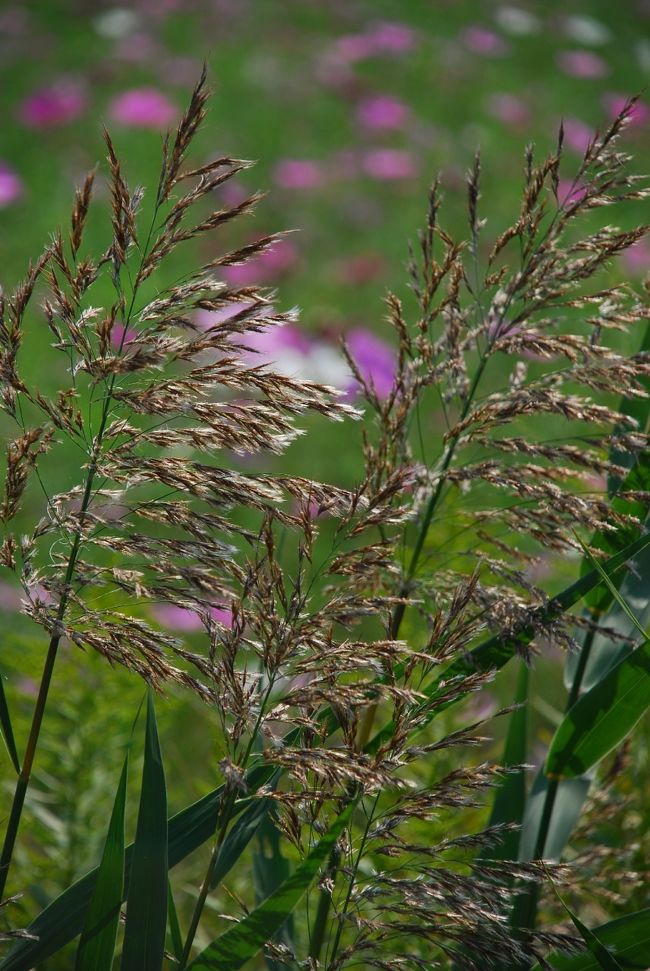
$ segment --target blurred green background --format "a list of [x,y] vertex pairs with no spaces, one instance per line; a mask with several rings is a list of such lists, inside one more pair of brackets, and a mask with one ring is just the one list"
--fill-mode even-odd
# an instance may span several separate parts
[[[156,184],[162,133],[177,121],[206,60],[214,93],[207,121],[195,144],[193,158],[199,164],[221,154],[259,161],[219,201],[233,204],[258,187],[269,192],[256,214],[230,233],[240,242],[277,230],[297,230],[253,270],[251,281],[278,288],[280,308],[301,307],[302,330],[285,349],[289,369],[345,387],[350,384],[336,343],[347,333],[365,370],[380,384],[390,369],[392,352],[382,301],[387,288],[406,296],[407,244],[423,221],[428,183],[440,172],[444,190],[443,226],[461,235],[465,230],[465,174],[479,146],[483,156],[482,203],[492,238],[508,224],[519,205],[524,145],[533,140],[541,155],[555,144],[558,124],[565,119],[567,179],[595,128],[605,126],[629,94],[642,95],[625,142],[642,173],[650,157],[650,4],[649,0],[509,3],[438,0],[149,0],[120,7],[100,3],[43,1],[0,6],[0,281],[12,288],[58,226],[67,228],[74,187],[103,155],[102,126],[110,128],[131,186]],[[27,912],[94,862],[122,757],[118,745],[98,756],[107,735],[127,739],[143,686],[123,672],[110,672],[102,660],[64,652],[47,718],[48,732],[31,800],[32,824],[21,851],[34,878],[24,905]],[[181,706],[167,706],[160,720],[173,778],[171,805],[173,811],[214,785],[217,750],[212,730],[187,729],[191,698]],[[5,584],[0,591],[6,637],[1,663],[20,726],[29,715],[42,658],[41,642],[16,614],[16,589]],[[357,434],[321,425],[289,452],[289,463],[315,477],[352,482],[360,471]],[[51,382],[44,351],[51,338],[43,320],[31,315],[28,369],[36,384]],[[641,280],[649,266],[650,248],[641,242],[611,272]],[[96,253],[109,244],[108,207],[89,226]],[[69,466],[56,470],[56,489],[78,481],[78,457],[71,455]],[[201,260],[223,250],[229,234],[202,244]],[[547,741],[554,728],[548,707],[540,713],[540,741]],[[435,430],[436,416],[430,415],[424,432]],[[89,828],[97,833],[93,844],[83,835]],[[649,221],[646,205],[635,222]],[[96,195],[108,195],[103,181]]]

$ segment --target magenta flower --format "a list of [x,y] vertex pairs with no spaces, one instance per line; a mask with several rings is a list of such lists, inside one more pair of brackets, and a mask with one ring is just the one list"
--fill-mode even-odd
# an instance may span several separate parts
[[10,166],[3,162],[0,162],[0,208],[4,208],[19,199],[23,193],[23,185],[22,181],[18,175]]
[[566,206],[583,199],[586,194],[586,188],[582,186],[573,184],[571,180],[560,179],[558,187],[558,199],[561,206]]
[[[629,124],[636,126],[646,125],[650,120],[650,107],[643,102],[637,101],[632,108],[629,117]],[[609,93],[604,96],[603,100],[606,108],[612,118],[615,118],[623,109],[628,100],[624,95]]]
[[572,77],[595,80],[606,76],[609,72],[609,66],[602,58],[592,52],[579,50],[569,50],[558,53],[557,64],[563,72]]
[[284,239],[279,241],[270,249],[265,251],[258,256],[243,264],[223,268],[223,275],[227,282],[235,286],[246,286],[271,282],[290,270],[297,261],[298,255],[296,247],[288,240]]
[[159,129],[168,127],[177,118],[177,111],[176,107],[163,92],[151,87],[144,87],[124,92],[113,99],[109,106],[109,112],[112,119],[126,126],[133,127]]
[[382,21],[371,27],[366,34],[373,48],[373,53],[380,54],[403,54],[413,49],[417,40],[417,35],[415,30],[407,24],[396,22]]
[[367,98],[360,102],[357,109],[357,119],[362,127],[370,131],[379,130],[391,130],[403,128],[408,120],[409,114],[409,109],[403,102],[396,98],[386,95],[380,95]]
[[643,275],[650,271],[650,244],[647,238],[643,238],[622,252],[620,256],[621,261],[628,273],[636,275]]
[[117,349],[125,346],[132,342],[137,336],[137,330],[130,328],[126,332],[123,324],[115,323],[112,328],[110,336],[111,344]]
[[362,163],[363,170],[372,178],[382,181],[406,180],[414,177],[416,173],[416,166],[413,157],[408,151],[395,149],[374,149],[364,155]]
[[[152,608],[152,613],[156,621],[162,626],[170,630],[180,632],[191,632],[203,630],[203,625],[200,616],[196,611],[186,608],[170,604],[158,604]],[[226,627],[232,627],[232,612],[230,608],[222,607],[212,607],[209,612],[212,618]]]
[[579,154],[583,154],[593,139],[594,133],[592,129],[587,124],[580,120],[575,118],[568,118],[563,121],[565,143],[571,149]]
[[501,57],[508,53],[510,47],[503,37],[491,30],[478,25],[471,25],[464,30],[462,36],[464,43],[473,53],[487,57]]
[[63,78],[45,87],[41,88],[34,92],[22,101],[19,107],[19,117],[22,123],[28,127],[36,129],[51,128],[70,123],[82,115],[86,107],[86,98],[84,90],[80,84],[72,79]]
[[275,168],[274,177],[276,183],[283,188],[290,189],[310,189],[318,187],[324,183],[324,175],[320,165],[316,162],[310,160],[284,159],[279,162]]
[[530,118],[530,112],[528,107],[523,100],[511,94],[505,93],[495,93],[488,99],[488,109],[491,115],[508,126],[518,127],[526,125]]
[[[364,380],[373,385],[379,398],[384,399],[391,393],[394,383],[397,358],[394,348],[378,337],[371,330],[361,327],[351,329],[346,334],[346,340],[350,353],[356,364]],[[358,386],[356,382],[349,389],[353,391],[358,390]]]
[[372,56],[375,52],[375,47],[371,38],[364,34],[351,34],[341,36],[334,41],[330,52],[332,59],[345,63],[354,63]]

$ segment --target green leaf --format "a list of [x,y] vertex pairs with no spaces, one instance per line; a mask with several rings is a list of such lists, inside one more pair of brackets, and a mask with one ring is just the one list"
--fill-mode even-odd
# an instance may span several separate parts
[[[645,971],[650,967],[650,907],[596,927],[593,932],[604,947],[610,948],[621,968]],[[601,966],[592,953],[575,955],[553,954],[548,959],[551,966],[558,971],[598,971]],[[537,963],[532,971],[541,971],[541,966]]]
[[588,948],[598,963],[598,966],[605,971],[622,971],[622,967],[607,948],[603,945],[596,934],[587,928],[562,900],[563,907],[564,907]]
[[121,966],[122,971],[160,971],[163,962],[167,917],[168,856],[167,803],[164,770],[158,737],[152,691],[148,692],[144,761],[140,802],[127,899],[127,912]]
[[87,913],[76,956],[75,971],[111,971],[124,887],[124,855],[125,849],[124,828],[128,759],[128,755],[124,762],[115,798],[104,848],[93,893]]
[[16,773],[20,775],[20,761],[18,755],[14,737],[8,704],[4,689],[4,683],[2,675],[0,673],[0,725],[4,742]]
[[568,778],[583,774],[623,741],[650,706],[650,642],[646,641],[618,664],[599,682],[573,705],[558,728],[551,743],[545,767],[546,774],[553,778]]
[[[266,815],[258,831],[258,847],[253,856],[253,877],[255,888],[255,899],[257,905],[271,895],[290,874],[290,863],[282,853],[282,844],[281,837],[276,825],[277,806],[274,806],[271,812]],[[274,937],[274,941],[283,943],[291,952],[295,952],[293,937],[293,919],[291,915]],[[265,955],[265,961],[269,971],[284,971],[286,964],[276,960],[269,955]]]
[[[578,820],[592,780],[587,776],[580,775],[573,778],[560,781],[555,795],[553,811],[544,846],[544,860],[559,860],[569,838]],[[533,859],[545,802],[550,781],[541,769],[530,791],[523,819],[519,848],[519,861],[529,861]]]
[[[0,964],[0,971],[30,971],[70,942],[82,929],[85,915],[99,871],[95,868],[62,893],[30,924],[29,930],[38,940],[18,940]],[[218,809],[223,793],[223,785],[215,789],[171,818],[168,827],[168,861],[170,867],[174,867],[214,835]],[[261,765],[251,769],[246,775],[247,789],[252,792],[268,782],[275,770],[272,766]],[[132,844],[127,847],[125,857],[125,882],[128,887],[134,848]],[[286,744],[293,744],[300,733],[295,729],[286,739]],[[244,800],[235,812],[244,810],[249,804],[248,800]]]
[[[507,767],[524,764],[527,754],[527,739],[529,671],[526,665],[522,662],[518,677],[515,697],[515,701],[520,707],[512,712],[501,765]],[[490,826],[507,823],[521,824],[526,806],[526,786],[525,771],[521,769],[503,776],[496,790],[489,822]],[[506,834],[499,844],[489,847],[481,854],[482,858],[509,860],[517,860],[519,841],[519,832],[514,831]]]
[[316,876],[350,819],[355,805],[353,800],[337,818],[327,832],[289,878],[258,907],[236,925],[232,927],[206,948],[188,967],[188,971],[215,969],[219,971],[236,971],[259,952],[267,941],[271,940],[290,915]]
[[168,879],[167,883],[168,887],[168,903],[169,925],[171,944],[171,950],[177,960],[180,960],[183,950],[183,940],[174,899],[172,890],[171,881]]
[[[218,857],[210,886],[212,890],[216,888],[237,861],[248,845],[250,841],[263,823],[273,804],[273,799],[266,797],[253,799],[250,804],[241,814],[239,820],[232,825],[221,847]],[[278,772],[275,777],[280,777]]]

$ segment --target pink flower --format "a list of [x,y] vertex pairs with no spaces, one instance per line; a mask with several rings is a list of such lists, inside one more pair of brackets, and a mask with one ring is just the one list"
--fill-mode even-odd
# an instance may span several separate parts
[[13,613],[20,611],[23,591],[22,589],[1,580],[0,585],[0,610]]
[[130,328],[126,332],[123,324],[115,323],[112,328],[110,337],[111,343],[116,349],[118,349],[127,345],[133,341],[137,336],[137,330]]
[[312,344],[310,340],[300,328],[293,324],[285,324],[281,326],[275,326],[260,332],[250,332],[244,335],[242,342],[254,352],[251,356],[252,363],[260,363],[273,362],[278,358],[282,358],[285,351],[306,355],[311,350]]
[[519,127],[525,125],[529,121],[530,115],[530,111],[524,101],[514,95],[506,93],[496,93],[491,95],[488,101],[488,109],[493,116],[505,124],[515,127]]
[[409,118],[409,109],[403,102],[391,96],[380,95],[364,99],[357,108],[357,118],[361,126],[369,130],[390,130],[403,128]]
[[620,258],[623,265],[628,273],[636,275],[641,275],[650,271],[650,244],[647,238],[643,238],[622,252]]
[[134,63],[142,62],[153,59],[159,52],[158,46],[154,38],[150,35],[142,31],[138,31],[126,35],[120,38],[115,49],[115,55],[122,60]]
[[22,181],[18,175],[10,166],[3,162],[0,162],[0,208],[4,208],[19,199],[23,192],[23,185]]
[[[156,621],[162,626],[172,631],[185,632],[192,632],[204,629],[199,613],[191,609],[170,604],[159,604],[152,608],[152,613]],[[232,627],[232,612],[230,608],[222,607],[212,607],[209,612],[212,618],[226,627]]]
[[126,126],[157,129],[165,128],[171,124],[177,116],[177,109],[164,93],[154,88],[148,87],[129,90],[114,98],[110,103],[109,110],[111,117],[116,121]]
[[580,120],[575,118],[568,118],[563,121],[565,144],[572,150],[580,154],[584,153],[594,137],[594,132],[587,124]]
[[279,162],[275,169],[274,176],[276,183],[283,188],[292,189],[308,189],[315,188],[323,184],[324,180],[322,169],[316,162],[309,160],[286,159]]
[[341,36],[335,40],[330,52],[334,59],[344,63],[353,63],[371,57],[375,52],[375,47],[371,38],[364,34],[351,34]]
[[416,31],[407,24],[397,22],[383,21],[370,28],[366,35],[372,45],[373,53],[380,54],[401,54],[412,50],[416,43],[417,37]]
[[243,264],[223,268],[223,276],[231,285],[240,286],[246,286],[271,282],[290,270],[297,261],[298,255],[296,247],[288,240],[284,239],[279,241],[270,249],[265,251],[258,256]]
[[574,185],[572,181],[567,179],[566,180],[560,179],[558,187],[558,199],[561,206],[567,206],[583,199],[587,191],[585,187],[578,185]]
[[584,79],[597,79],[605,77],[609,72],[609,66],[601,57],[589,51],[575,50],[569,50],[558,53],[557,62],[560,69],[569,76]]
[[411,179],[416,175],[416,166],[412,155],[405,150],[391,149],[374,149],[364,155],[362,163],[363,170],[372,178],[382,181],[389,181]]
[[462,37],[465,44],[473,53],[483,56],[490,57],[499,57],[508,53],[509,49],[508,43],[498,34],[491,30],[478,25],[471,25],[464,30]]
[[[378,337],[368,329],[359,327],[351,329],[345,336],[349,350],[358,367],[361,374],[366,381],[373,385],[379,398],[386,398],[390,394],[394,384],[397,358],[394,348]],[[350,390],[357,390],[356,381]]]
[[82,115],[86,107],[86,97],[82,86],[77,82],[71,79],[62,78],[48,86],[39,89],[23,100],[19,107],[19,116],[22,123],[28,127],[37,129],[55,127],[72,122]]
[[[629,124],[636,126],[646,125],[650,120],[650,107],[643,102],[637,101],[632,108],[629,117]],[[617,117],[623,109],[628,100],[624,95],[609,93],[604,96],[603,100],[606,108],[612,118]]]
[[340,275],[343,281],[349,284],[356,285],[362,284],[375,279],[382,275],[386,268],[386,262],[384,258],[380,253],[370,252],[361,253],[345,262],[342,267]]

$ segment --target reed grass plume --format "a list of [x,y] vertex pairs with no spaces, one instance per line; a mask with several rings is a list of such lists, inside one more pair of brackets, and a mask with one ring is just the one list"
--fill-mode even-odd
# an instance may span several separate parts
[[[6,878],[60,641],[97,652],[160,690],[177,683],[197,695],[220,724],[226,755],[219,767],[225,784],[213,864],[240,797],[269,796],[278,832],[297,855],[305,854],[333,817],[352,802],[356,812],[310,896],[312,923],[296,954],[280,938],[266,943],[270,959],[313,967],[515,967],[552,949],[576,947],[574,934],[507,929],[514,885],[570,879],[566,866],[490,861],[489,852],[508,827],[464,832],[462,819],[509,770],[473,758],[487,731],[478,719],[444,734],[434,719],[488,684],[496,672],[462,667],[471,647],[496,634],[505,644],[515,639],[527,662],[535,645],[550,639],[570,648],[590,620],[549,611],[549,595],[537,579],[544,556],[580,550],[579,536],[640,529],[649,497],[643,489],[617,489],[615,502],[602,482],[623,479],[632,460],[648,446],[646,432],[614,401],[647,397],[648,352],[625,350],[648,314],[644,296],[606,278],[610,260],[644,236],[648,227],[582,229],[583,217],[606,207],[637,203],[648,195],[617,145],[633,102],[589,145],[564,198],[559,188],[563,141],[541,162],[527,149],[521,210],[490,245],[480,210],[480,160],[468,175],[468,240],[452,240],[441,220],[441,187],[433,183],[424,228],[408,262],[412,302],[388,295],[387,312],[399,353],[393,390],[381,399],[348,352],[349,365],[365,394],[363,476],[352,490],[297,475],[235,471],[229,454],[283,453],[299,432],[296,422],[307,411],[341,423],[360,419],[361,409],[330,387],[280,374],[272,365],[251,363],[246,337],[295,320],[295,312],[278,311],[268,289],[226,285],[219,270],[253,259],[280,237],[220,252],[179,283],[158,289],[157,270],[175,251],[249,213],[260,197],[212,211],[211,194],[250,164],[227,156],[194,168],[185,159],[204,116],[207,93],[203,75],[174,136],[167,139],[150,215],[144,220],[145,192],[131,186],[107,132],[112,237],[99,257],[86,253],[83,236],[97,173],[91,172],[77,192],[68,237],[58,232],[2,308],[0,369],[4,410],[18,428],[7,450],[1,563],[23,584],[25,610],[49,638],[43,681],[3,854]],[[20,375],[24,328],[46,325],[69,382],[49,398]],[[203,621],[202,650],[158,630],[146,617],[153,602],[193,610]],[[65,437],[81,457],[80,478],[62,494],[50,495],[44,470]],[[31,485],[47,494],[42,518],[23,536],[11,525]],[[197,326],[196,312],[238,306],[236,313],[206,329]],[[274,770],[264,786],[251,792],[249,770],[261,762]],[[432,444],[428,409],[438,407],[445,432]],[[94,295],[109,279],[113,294],[107,306],[96,305]],[[437,772],[443,753],[457,750],[457,767]],[[209,889],[199,892],[194,932]],[[449,839],[430,838],[449,820]]]

